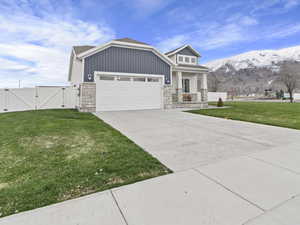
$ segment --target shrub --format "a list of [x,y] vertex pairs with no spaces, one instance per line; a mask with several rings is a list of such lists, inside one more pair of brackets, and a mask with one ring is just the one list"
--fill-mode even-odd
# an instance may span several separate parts
[[223,107],[224,105],[224,104],[222,100],[222,98],[219,98],[217,105],[217,107]]

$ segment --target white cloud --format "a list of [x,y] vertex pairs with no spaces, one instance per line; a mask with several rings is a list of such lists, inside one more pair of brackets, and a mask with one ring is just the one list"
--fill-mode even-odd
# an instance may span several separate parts
[[177,35],[172,37],[171,37],[164,40],[158,43],[157,47],[163,52],[167,52],[168,51],[179,47],[185,44],[189,39],[189,37],[184,35]]
[[284,38],[295,34],[300,33],[300,24],[298,23],[299,24],[285,25],[277,26],[274,28],[272,28],[272,30],[268,35],[267,33],[266,38]]
[[285,0],[284,8],[289,9],[297,6],[300,5],[300,0]]
[[[7,3],[4,8],[0,8],[1,12],[0,19],[0,30],[1,34],[0,39],[0,87],[9,87],[17,84],[20,78],[24,85],[31,86],[37,84],[41,85],[66,84],[70,52],[73,45],[88,44],[98,45],[115,37],[113,30],[104,24],[94,24],[81,21],[70,16],[69,10],[65,13],[66,17],[58,17],[46,11],[40,12],[40,16],[27,9],[32,9],[25,0],[18,7],[15,5],[8,8]],[[2,67],[7,60],[7,56],[10,57],[7,66]],[[44,7],[48,6],[49,2],[45,1]],[[13,70],[18,70],[17,74]],[[13,14],[10,12],[14,10]],[[24,61],[30,62],[29,64]]]
[[130,7],[134,8],[136,10],[136,14],[139,16],[148,16],[164,8],[172,2],[174,0],[132,0],[130,1],[126,0],[125,3],[127,5]]
[[251,37],[245,35],[246,30],[240,24],[230,23],[225,24],[217,23],[213,23],[211,24],[204,24],[196,30],[192,32],[186,32],[183,34],[179,34],[161,41],[157,45],[158,48],[164,51],[171,50],[180,46],[184,44],[190,44],[197,48],[208,50],[214,49],[230,45],[230,44],[243,41]]
[[240,23],[241,21],[241,24],[245,25],[249,25],[249,26],[253,25],[257,25],[258,23],[258,22],[255,18],[247,16],[243,17],[242,16]]

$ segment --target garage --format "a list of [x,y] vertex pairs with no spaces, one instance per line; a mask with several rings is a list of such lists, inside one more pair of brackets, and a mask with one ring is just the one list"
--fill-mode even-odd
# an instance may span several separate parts
[[95,72],[96,92],[96,111],[108,111],[131,110],[155,109],[159,109],[163,108],[163,90],[162,86],[164,82],[164,76],[162,75],[131,74],[119,73]]

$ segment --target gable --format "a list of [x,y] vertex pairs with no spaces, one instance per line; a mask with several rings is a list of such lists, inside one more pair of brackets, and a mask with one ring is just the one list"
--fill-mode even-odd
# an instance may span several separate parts
[[189,47],[185,47],[185,48],[176,53],[177,54],[183,55],[194,56],[198,57],[198,55],[193,52]]
[[130,48],[111,46],[102,51],[96,53],[85,58],[84,59],[84,82],[88,82],[93,81],[93,77],[91,80],[88,79],[89,75],[93,76],[95,71],[112,72],[132,73],[145,74],[149,74],[164,75],[166,84],[170,84],[170,74],[171,66],[151,51],[147,50]]

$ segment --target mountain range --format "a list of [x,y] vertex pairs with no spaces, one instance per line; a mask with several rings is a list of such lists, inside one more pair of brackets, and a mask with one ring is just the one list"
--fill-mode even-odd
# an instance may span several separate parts
[[227,58],[211,61],[205,65],[210,68],[211,71],[208,77],[208,83],[210,91],[225,91],[229,92],[231,91],[238,95],[261,94],[267,89],[277,90],[284,89],[284,86],[278,80],[282,66],[288,66],[291,64],[295,64],[299,65],[299,72],[300,70],[300,46],[291,47],[277,50],[262,50],[252,51]]

